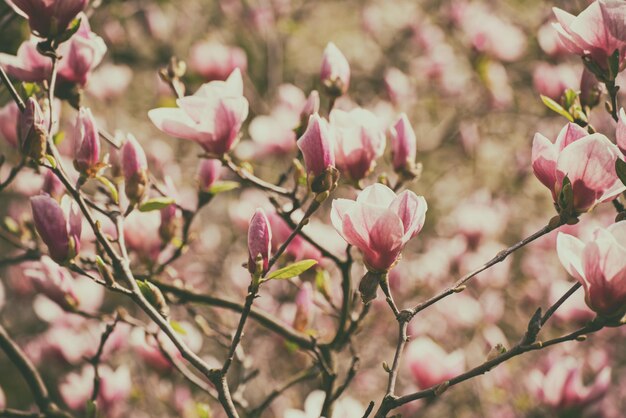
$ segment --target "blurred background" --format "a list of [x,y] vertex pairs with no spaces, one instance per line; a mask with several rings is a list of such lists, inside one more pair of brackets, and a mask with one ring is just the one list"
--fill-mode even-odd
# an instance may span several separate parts
[[[334,104],[343,110],[360,106],[372,111],[386,132],[403,111],[415,129],[422,176],[406,187],[427,198],[429,208],[424,229],[404,250],[402,259],[391,274],[391,284],[399,306],[412,306],[439,291],[504,248],[542,227],[555,214],[550,194],[533,176],[530,163],[532,136],[538,131],[553,141],[567,121],[542,105],[540,93],[559,102],[566,89],[580,90],[583,62],[566,52],[552,27],[552,6],[577,14],[589,4],[584,1],[366,1],[246,0],[92,1],[88,13],[92,30],[105,40],[108,52],[87,83],[81,104],[90,107],[103,129],[133,133],[148,153],[150,173],[183,208],[195,209],[200,148],[191,142],[168,137],[155,128],[146,115],[151,108],[175,106],[175,96],[157,74],[174,56],[188,64],[183,80],[189,95],[205,82],[225,79],[235,67],[242,70],[250,111],[234,158],[251,164],[257,176],[276,183],[297,155],[293,122],[313,88],[322,91],[319,75],[323,49],[333,41],[349,60],[352,76],[350,90]],[[410,338],[397,389],[401,395],[429,386],[428,376],[463,370],[483,362],[498,344],[509,348],[520,339],[535,308],[551,304],[574,283],[557,260],[553,233],[477,277],[467,290],[424,311],[411,323]],[[626,394],[620,384],[626,376],[623,329],[607,329],[583,343],[571,343],[511,360],[493,371],[454,388],[436,401],[412,403],[399,411],[408,417],[624,417]],[[85,359],[93,355],[103,328],[100,321],[65,312],[37,290],[33,276],[60,274],[28,263],[0,266],[0,316],[37,365],[58,402],[80,412],[92,377]],[[149,334],[121,323],[116,328],[103,360],[110,383],[101,414],[114,417],[222,416],[221,408],[172,369]],[[190,249],[161,274],[163,280],[188,284],[201,291],[243,302],[250,275],[241,265],[247,259],[245,230],[255,207],[273,207],[264,193],[244,187],[217,195],[192,224]],[[320,267],[293,281],[266,286],[255,305],[323,340],[333,336],[340,295],[340,271],[319,253]],[[235,396],[255,406],[275,387],[311,365],[313,359],[255,323],[249,321],[240,359],[230,380]],[[334,417],[360,417],[370,400],[381,400],[387,380],[381,361],[391,362],[397,338],[394,318],[380,295],[351,345],[360,357],[358,373],[338,404]],[[179,306],[171,300],[172,313],[193,348],[214,365],[218,365],[239,315],[200,305]],[[28,243],[32,230],[27,196],[39,193],[46,176],[27,168],[0,197],[2,259],[20,253],[12,239]],[[128,222],[134,271],[147,274],[168,251],[158,232],[158,213],[136,213]],[[296,385],[268,407],[265,417],[314,417],[319,378]],[[99,314],[112,312],[121,305],[139,315],[127,302],[84,279],[72,279],[82,310]],[[580,291],[558,312],[542,338],[568,333],[592,318]],[[27,22],[0,3],[0,52],[13,55],[29,35]],[[14,367],[0,353],[0,384],[11,407],[26,409],[32,402],[30,393]],[[328,201],[304,230],[344,258],[346,245],[330,226]],[[611,224],[616,212],[606,204],[565,229],[579,236],[589,235],[595,226]],[[304,323],[294,323],[298,310],[296,297],[307,282],[312,284],[314,304]],[[614,124],[601,104],[590,115],[595,129],[613,137]],[[381,177],[395,179],[388,148],[364,186]],[[0,167],[2,177],[20,160],[17,151],[2,140],[0,150],[7,162]],[[76,111],[64,103],[61,114],[60,131],[73,123]],[[287,259],[310,258],[311,247],[288,250]],[[334,196],[355,197],[357,189],[343,181]],[[357,261],[352,270],[353,287],[365,271]],[[351,354],[339,358],[343,374],[349,369]],[[321,114],[327,114],[329,98],[322,93]],[[0,105],[10,102],[6,90],[0,87]],[[224,170],[223,180],[236,180]],[[71,144],[59,143],[68,152]]]

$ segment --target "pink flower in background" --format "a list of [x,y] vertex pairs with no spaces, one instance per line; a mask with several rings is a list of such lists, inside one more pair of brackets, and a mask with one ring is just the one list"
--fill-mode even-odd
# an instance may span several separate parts
[[4,53],[0,53],[0,62],[5,68],[8,75],[18,80],[26,82],[39,82],[49,79],[52,67],[51,60],[38,52],[36,46],[39,40],[35,38],[32,38],[23,42],[18,49],[15,56]]
[[349,87],[351,73],[349,63],[343,54],[335,44],[331,42],[326,47],[323,54],[322,64],[320,72],[320,78],[323,84],[333,96],[339,96],[346,93]]
[[129,250],[135,252],[141,259],[145,260],[156,261],[163,245],[159,232],[159,228],[161,223],[161,217],[159,211],[142,212],[134,211],[126,218],[124,233],[125,240]]
[[251,122],[248,128],[249,135],[258,149],[254,156],[260,157],[270,155],[286,154],[292,152],[296,147],[296,135],[294,131],[294,127],[297,123],[296,115],[282,111],[280,112],[275,112],[271,115],[261,115],[254,118]]
[[415,133],[406,114],[402,113],[398,119],[390,129],[391,136],[392,160],[393,167],[396,172],[410,171],[415,164],[417,152],[417,142]]
[[387,92],[391,102],[395,105],[402,105],[407,103],[414,99],[413,87],[410,78],[400,70],[397,68],[393,67],[388,69],[385,73],[384,81]]
[[585,242],[571,235],[559,233],[557,240],[557,251],[560,260],[567,271],[583,285],[587,305],[598,314],[609,316],[622,313],[626,302],[626,223],[618,222],[606,228],[598,228],[595,232],[593,238]]
[[372,112],[361,108],[357,108],[348,112],[334,108],[330,114],[330,126],[334,133],[335,147],[335,165],[343,175],[352,181],[357,182],[367,176],[376,165],[376,160],[382,156],[385,150],[386,140],[380,121]]
[[202,159],[199,164],[198,169],[198,178],[199,186],[200,190],[204,191],[208,191],[209,189],[220,177],[222,165],[221,161],[216,159]]
[[69,25],[88,4],[88,0],[7,0],[7,3],[13,7],[18,14],[28,19],[31,30],[34,34],[43,38],[49,37],[53,37],[62,33],[67,29]]
[[246,71],[247,65],[247,58],[244,50],[237,47],[230,47],[215,41],[206,40],[195,43],[191,48],[189,60],[190,68],[201,75],[206,81],[221,80],[226,80],[231,73],[237,68],[242,72]]
[[581,408],[598,401],[607,393],[611,382],[611,367],[605,367],[596,375],[594,380],[587,386],[583,385],[582,372],[583,366],[579,358],[568,356],[564,356],[552,361],[546,373],[536,368],[528,374],[527,384],[529,388],[542,403],[558,410],[574,408]]
[[[554,314],[555,317],[567,324],[576,323],[584,324],[584,323],[593,319],[596,314],[586,305],[584,292],[576,292],[565,301]],[[571,287],[571,283],[564,280],[559,280],[557,281],[552,281],[549,290],[549,303],[552,304],[556,303],[562,295],[566,293]]]
[[408,190],[397,195],[386,186],[377,183],[364,189],[359,195],[355,201],[346,199],[335,199],[332,204],[331,220],[334,227],[348,243],[357,247],[363,254],[365,263],[368,269],[378,272],[386,272],[394,265],[406,243],[420,231],[424,224],[427,207],[425,199]]
[[323,173],[326,169],[335,165],[334,136],[328,122],[317,114],[313,114],[309,119],[307,128],[303,135],[298,139],[297,144],[303,155],[307,172],[314,176],[318,176]]
[[419,388],[424,389],[442,383],[463,372],[465,365],[465,357],[462,350],[458,350],[451,353],[447,353],[436,343],[427,337],[420,337],[409,343],[406,348],[405,357],[405,361],[411,372]]
[[[263,209],[258,208],[249,223],[248,236],[248,251],[249,255],[248,262],[248,269],[251,274],[256,274],[263,275],[268,271],[271,246],[272,231],[267,217]],[[262,264],[263,268],[261,272],[257,271],[257,257],[261,256]]]
[[46,296],[64,309],[71,310],[79,306],[79,299],[74,287],[74,281],[68,270],[62,268],[47,256],[43,256],[40,261],[31,263],[24,270],[24,275],[31,279],[35,289]]
[[11,101],[0,109],[0,136],[10,145],[14,148],[16,148],[18,144],[18,128],[19,110],[15,102]]
[[86,15],[81,15],[81,22],[79,30],[71,37],[69,41],[61,45],[59,49],[59,53],[62,57],[59,63],[59,78],[64,81],[78,84],[82,86],[86,84],[91,73],[96,66],[101,62],[103,57],[107,50],[105,43],[99,36],[92,32],[88,21]]
[[573,123],[568,123],[560,132],[554,144],[540,133],[536,134],[533,141],[532,156],[532,166],[536,177],[551,191],[554,202],[558,203],[559,194],[562,188],[564,177],[568,177],[572,185],[574,198],[574,209],[579,213],[587,212],[599,203],[613,199],[626,188],[617,177],[614,166],[617,158],[623,158],[620,150],[603,135],[598,133],[589,135],[586,130]]
[[240,129],[248,114],[248,102],[243,95],[243,83],[240,71],[236,68],[226,81],[213,81],[203,85],[193,96],[187,96],[177,100],[178,108],[161,108],[151,110],[148,115],[157,128],[166,133],[173,136],[194,141],[203,147],[206,152],[217,155],[221,155],[230,151],[236,143]]
[[[114,372],[108,365],[99,365],[100,385],[97,402],[102,408],[109,411],[115,408],[118,403],[124,403],[129,396],[132,388],[132,384],[130,370],[125,366],[120,366]],[[75,410],[84,410],[92,394],[94,377],[95,372],[91,365],[85,365],[80,374],[74,372],[67,375],[62,384],[60,384],[59,389],[61,396],[68,407]],[[118,415],[116,414],[111,414],[107,416]]]
[[92,96],[100,100],[112,100],[121,96],[125,93],[133,78],[133,72],[131,68],[125,65],[105,64],[91,74],[90,81],[87,86],[87,92]]
[[[290,242],[285,251],[285,255],[292,257],[295,261],[306,259],[316,259],[318,262],[322,260],[322,254],[311,244],[298,235],[296,237]],[[271,226],[272,236],[272,248],[275,252],[287,239],[294,230],[280,217],[280,215],[273,210],[269,209],[267,212],[267,216]]]
[[121,164],[125,182],[125,193],[132,203],[139,202],[144,195],[146,186],[148,182],[147,173],[148,169],[147,158],[145,152],[142,147],[133,135],[129,134],[121,150]]
[[558,101],[567,88],[577,91],[580,83],[581,71],[567,64],[562,64],[554,66],[544,62],[540,62],[535,68],[533,72],[533,84],[538,93]]
[[541,26],[537,32],[537,40],[542,51],[546,54],[552,57],[558,57],[567,54],[568,51],[561,41],[558,32],[554,28],[552,22],[547,22]]
[[80,250],[80,239],[82,228],[82,218],[77,203],[72,200],[69,196],[65,196],[60,206],[57,201],[46,195],[41,195],[30,198],[33,215],[33,220],[38,233],[48,248],[50,257],[58,263],[63,263],[69,259],[73,258]]
[[[552,8],[558,23],[553,24],[560,37],[562,43],[570,52],[582,56],[588,56],[604,70],[608,70],[608,59],[616,49],[619,53],[619,64],[622,69],[626,50],[626,24],[619,8],[608,6],[619,2],[598,0],[593,2],[577,16],[571,14],[558,8]],[[620,23],[619,18],[622,18]]]

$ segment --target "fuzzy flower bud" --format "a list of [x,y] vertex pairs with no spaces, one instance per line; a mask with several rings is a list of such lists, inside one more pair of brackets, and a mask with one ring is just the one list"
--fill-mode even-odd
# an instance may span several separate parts
[[128,134],[128,138],[122,149],[122,169],[126,183],[125,188],[126,194],[130,201],[136,203],[140,201],[144,194],[148,182],[147,159],[143,149],[134,136]]
[[304,159],[307,172],[314,177],[321,175],[326,169],[335,165],[335,158],[332,132],[327,121],[317,114],[314,114],[310,116],[307,128],[303,135],[299,139],[297,143],[299,148],[302,152]]
[[[267,217],[263,209],[258,208],[255,212],[249,223],[248,236],[248,250],[249,254],[248,267],[249,272],[256,276],[261,276],[265,274],[269,267],[269,262],[271,247],[271,228]],[[262,262],[262,271],[257,271],[257,258],[260,258]]]
[[410,172],[414,169],[417,150],[416,149],[416,136],[406,114],[404,112],[391,129],[391,142],[393,161],[393,169],[398,173],[406,173]]
[[82,218],[77,204],[69,196],[65,196],[60,206],[57,201],[46,195],[40,195],[30,198],[35,227],[42,239],[49,249],[50,257],[58,263],[63,263],[73,258],[80,251],[80,238],[82,230]]
[[338,97],[346,93],[349,87],[350,79],[350,67],[348,62],[343,54],[334,43],[330,42],[326,47],[323,54],[323,59],[320,74],[321,81],[331,96]]
[[99,168],[100,148],[99,135],[95,120],[89,108],[80,108],[72,134],[74,146],[74,165],[79,172],[91,175]]
[[29,156],[37,161],[45,158],[46,148],[46,142],[48,134],[48,121],[37,100],[31,96],[26,103],[26,109],[21,113],[18,127],[20,146],[23,154]]

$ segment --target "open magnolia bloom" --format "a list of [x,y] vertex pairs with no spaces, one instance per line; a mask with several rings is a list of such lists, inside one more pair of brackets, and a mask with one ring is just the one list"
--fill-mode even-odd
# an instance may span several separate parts
[[585,242],[571,235],[560,233],[557,238],[557,251],[559,258],[565,269],[583,285],[585,292],[585,299],[588,306],[600,315],[611,316],[622,313],[626,305],[626,222],[618,222],[605,229],[601,228],[597,229],[592,240]]
[[572,185],[573,195],[573,210],[578,214],[591,210],[596,204],[613,199],[626,189],[617,176],[615,170],[615,163],[618,158],[624,159],[622,153],[607,137],[601,134],[588,134],[586,130],[573,123],[568,123],[560,132],[554,144],[547,138],[539,133],[535,134],[532,149],[532,166],[536,177],[547,187],[551,190],[555,204],[559,205],[559,197],[566,175]]
[[617,50],[619,54],[619,62],[621,67],[625,57],[626,47],[626,23],[623,18],[625,13],[623,7],[617,7],[624,2],[612,0],[593,1],[583,12],[576,16],[558,8],[552,9],[558,22],[553,24],[565,48],[575,54],[582,56],[589,56],[597,65],[606,70],[609,66],[609,57]]
[[248,101],[243,95],[243,83],[240,69],[235,69],[226,81],[214,81],[204,84],[193,95],[184,97],[177,100],[178,108],[160,108],[149,111],[148,115],[157,128],[172,136],[197,142],[208,153],[216,155],[225,154],[233,148],[238,138],[240,129],[248,114]]
[[377,183],[364,189],[359,195],[355,201],[347,199],[335,199],[332,204],[331,219],[334,227],[348,243],[357,247],[362,252],[367,269],[374,272],[386,272],[394,265],[406,243],[422,229],[427,209],[427,204],[424,198],[408,190],[397,195],[387,186]]

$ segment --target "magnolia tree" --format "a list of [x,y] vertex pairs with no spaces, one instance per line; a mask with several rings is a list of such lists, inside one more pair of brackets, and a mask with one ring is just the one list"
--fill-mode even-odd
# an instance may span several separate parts
[[215,2],[89,2],[85,0],[6,0],[0,21],[1,137],[0,185],[2,256],[0,260],[0,417],[336,417],[444,416],[623,417],[626,362],[622,348],[626,307],[626,210],[621,198],[626,188],[626,113],[620,108],[622,71],[626,66],[626,1],[598,0],[577,11],[510,1],[511,9],[495,10],[477,1],[418,6],[412,2]]

